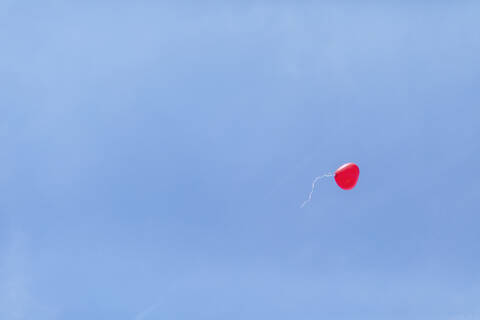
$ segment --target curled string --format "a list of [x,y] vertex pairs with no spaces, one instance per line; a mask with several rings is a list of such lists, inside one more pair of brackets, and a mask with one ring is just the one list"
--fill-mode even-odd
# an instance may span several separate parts
[[316,177],[312,183],[312,188],[307,200],[304,201],[300,207],[301,208],[303,208],[307,203],[311,201],[312,195],[314,191],[316,183],[319,180],[327,177],[331,177],[335,175],[332,173],[328,173],[321,176]]

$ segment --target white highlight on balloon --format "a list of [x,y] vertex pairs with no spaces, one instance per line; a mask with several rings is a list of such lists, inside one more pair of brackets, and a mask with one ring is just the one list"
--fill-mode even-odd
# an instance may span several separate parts
[[307,203],[311,201],[312,195],[314,191],[316,183],[319,180],[327,177],[331,177],[335,175],[332,173],[328,173],[321,176],[316,177],[312,183],[312,188],[307,200],[304,201],[300,207],[301,208],[303,208]]

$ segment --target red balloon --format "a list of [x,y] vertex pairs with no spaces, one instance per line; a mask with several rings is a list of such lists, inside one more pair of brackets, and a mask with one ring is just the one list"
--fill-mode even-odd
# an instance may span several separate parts
[[343,165],[336,170],[334,178],[339,187],[345,190],[349,190],[354,188],[358,180],[359,174],[360,173],[359,168],[356,164],[352,163],[348,163]]

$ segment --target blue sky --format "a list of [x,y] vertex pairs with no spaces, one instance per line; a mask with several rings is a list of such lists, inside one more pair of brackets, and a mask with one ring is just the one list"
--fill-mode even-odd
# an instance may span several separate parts
[[[479,151],[480,5],[473,1],[333,3],[253,1],[192,3],[140,1],[1,1],[0,5],[0,319],[279,319],[400,319],[471,320],[480,318],[480,222]],[[354,160],[362,171],[356,189],[342,192],[331,179],[319,181],[311,202],[303,209],[298,208],[308,194],[313,178]]]

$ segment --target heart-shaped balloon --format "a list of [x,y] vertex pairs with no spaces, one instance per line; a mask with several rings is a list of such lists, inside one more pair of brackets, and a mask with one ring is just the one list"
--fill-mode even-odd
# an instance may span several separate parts
[[352,163],[347,163],[338,168],[335,172],[335,176],[334,177],[336,182],[339,187],[345,190],[349,190],[354,188],[358,180],[359,174],[360,173],[359,168],[356,164]]

